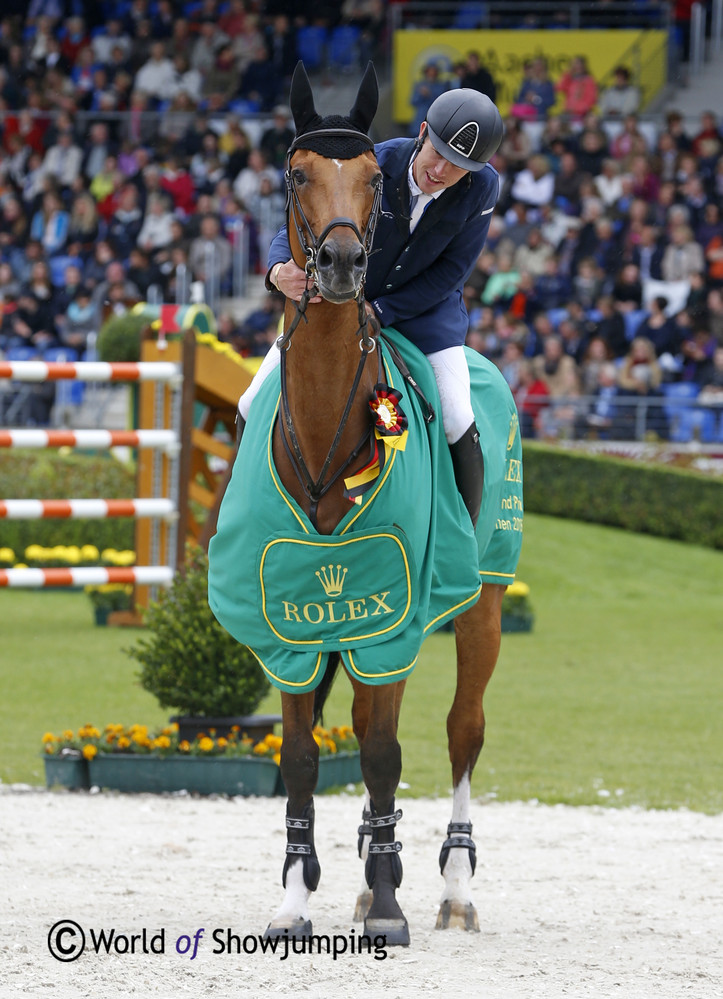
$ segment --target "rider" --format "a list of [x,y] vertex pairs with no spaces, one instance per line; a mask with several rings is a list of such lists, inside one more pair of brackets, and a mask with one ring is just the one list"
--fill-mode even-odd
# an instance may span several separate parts
[[[375,152],[383,178],[382,206],[369,257],[365,286],[368,310],[374,313],[381,325],[394,327],[426,354],[435,374],[440,395],[443,425],[452,456],[457,485],[474,524],[478,518],[483,486],[483,461],[470,395],[470,379],[463,348],[468,330],[468,317],[461,292],[484,245],[499,191],[498,173],[488,162],[498,148],[503,134],[502,120],[495,104],[484,94],[465,88],[445,92],[432,103],[416,139],[396,138],[375,145]],[[286,227],[278,232],[270,247],[267,288],[277,287],[287,298],[298,301],[306,287],[306,274],[292,259]],[[241,421],[245,421],[261,382],[279,362],[279,349],[272,346],[253,382],[238,402]]]

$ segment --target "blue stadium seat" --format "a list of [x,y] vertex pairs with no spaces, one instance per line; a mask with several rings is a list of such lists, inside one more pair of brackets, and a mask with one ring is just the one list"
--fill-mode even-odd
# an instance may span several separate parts
[[[72,406],[80,406],[83,402],[85,383],[79,381],[62,379],[56,382],[55,406],[65,410]],[[65,346],[47,347],[42,356],[43,360],[50,363],[73,363],[79,360],[79,352],[73,348]]]
[[639,326],[649,315],[648,311],[640,309],[627,312],[623,312],[623,316],[625,325],[625,333],[626,337],[629,341],[633,339]]
[[705,443],[714,442],[716,435],[716,423],[715,414],[710,410],[696,407],[694,401],[700,392],[700,386],[693,382],[666,383],[662,387],[665,398],[664,409],[669,422],[670,440],[676,442],[689,442],[696,438]]
[[51,284],[55,287],[62,287],[65,283],[65,271],[68,266],[74,265],[78,267],[82,270],[83,266],[83,262],[81,258],[73,255],[58,255],[49,259],[50,275]]
[[480,28],[487,11],[486,4],[478,2],[468,2],[460,4],[452,24],[452,29],[459,30],[472,30]]
[[325,65],[326,55],[326,49],[328,41],[328,31],[324,26],[301,26],[297,31],[296,38],[297,56],[304,64],[307,71],[319,69]]
[[350,71],[358,67],[360,62],[359,49],[360,29],[352,25],[341,25],[332,29],[329,44],[329,54],[328,59],[330,68],[345,71]]

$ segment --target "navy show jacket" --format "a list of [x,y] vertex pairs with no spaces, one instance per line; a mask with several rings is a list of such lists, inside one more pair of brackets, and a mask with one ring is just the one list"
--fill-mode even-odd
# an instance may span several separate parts
[[[375,145],[375,151],[383,179],[382,206],[369,258],[365,292],[383,326],[393,326],[426,354],[464,343],[468,330],[468,316],[462,297],[462,290],[484,246],[491,218],[499,193],[499,178],[496,170],[488,163],[480,171],[468,173],[429,204],[413,233],[409,234],[410,196],[407,175],[415,140],[396,138]],[[269,249],[269,268],[292,257],[285,226],[275,236]]]

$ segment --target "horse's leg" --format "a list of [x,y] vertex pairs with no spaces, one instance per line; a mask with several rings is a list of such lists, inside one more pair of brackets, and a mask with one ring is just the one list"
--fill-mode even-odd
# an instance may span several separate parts
[[317,783],[319,749],[312,735],[313,693],[294,695],[282,692],[283,737],[280,768],[288,796],[286,815],[287,840],[286,855],[282,878],[285,894],[282,904],[267,928],[265,936],[307,937],[313,931],[308,910],[308,897],[317,887],[320,871],[314,844],[314,816],[313,793]]
[[478,916],[472,900],[471,881],[475,869],[476,854],[469,811],[471,775],[484,742],[485,720],[482,697],[496,665],[500,646],[500,624],[502,600],[506,586],[485,584],[475,606],[455,620],[457,656],[457,683],[454,701],[447,720],[448,740],[453,780],[453,801],[452,816],[440,856],[440,866],[445,882],[436,928],[458,927],[479,932]]
[[[395,794],[401,774],[401,748],[397,739],[398,721],[405,681],[392,685],[365,687],[352,680],[355,691],[353,718],[361,750],[361,765],[369,800],[369,814],[362,825],[369,828],[364,878],[373,896],[364,920],[364,932],[371,936],[384,935],[388,945],[408,946],[409,942],[408,924],[394,895],[401,881],[402,867],[399,855],[401,844],[395,841],[395,825],[402,812],[395,811]],[[366,840],[366,833],[359,833]]]

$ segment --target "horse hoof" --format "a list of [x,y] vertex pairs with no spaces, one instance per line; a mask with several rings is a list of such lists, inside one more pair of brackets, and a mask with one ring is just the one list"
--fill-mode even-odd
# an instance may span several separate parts
[[392,919],[374,918],[365,920],[364,927],[364,933],[372,938],[379,936],[384,937],[386,946],[398,946],[407,947],[410,943],[410,938],[408,924],[405,919]]
[[363,922],[366,918],[372,903],[373,895],[371,891],[364,891],[358,895],[355,909],[353,919],[354,922]]
[[443,929],[458,928],[470,932],[480,932],[477,911],[472,903],[465,903],[458,901],[445,900],[441,904],[436,923],[436,929]]
[[301,940],[308,939],[312,933],[312,924],[310,920],[297,919],[292,922],[290,926],[274,926],[271,922],[267,927],[263,935],[263,939],[273,939],[285,937],[294,940]]

